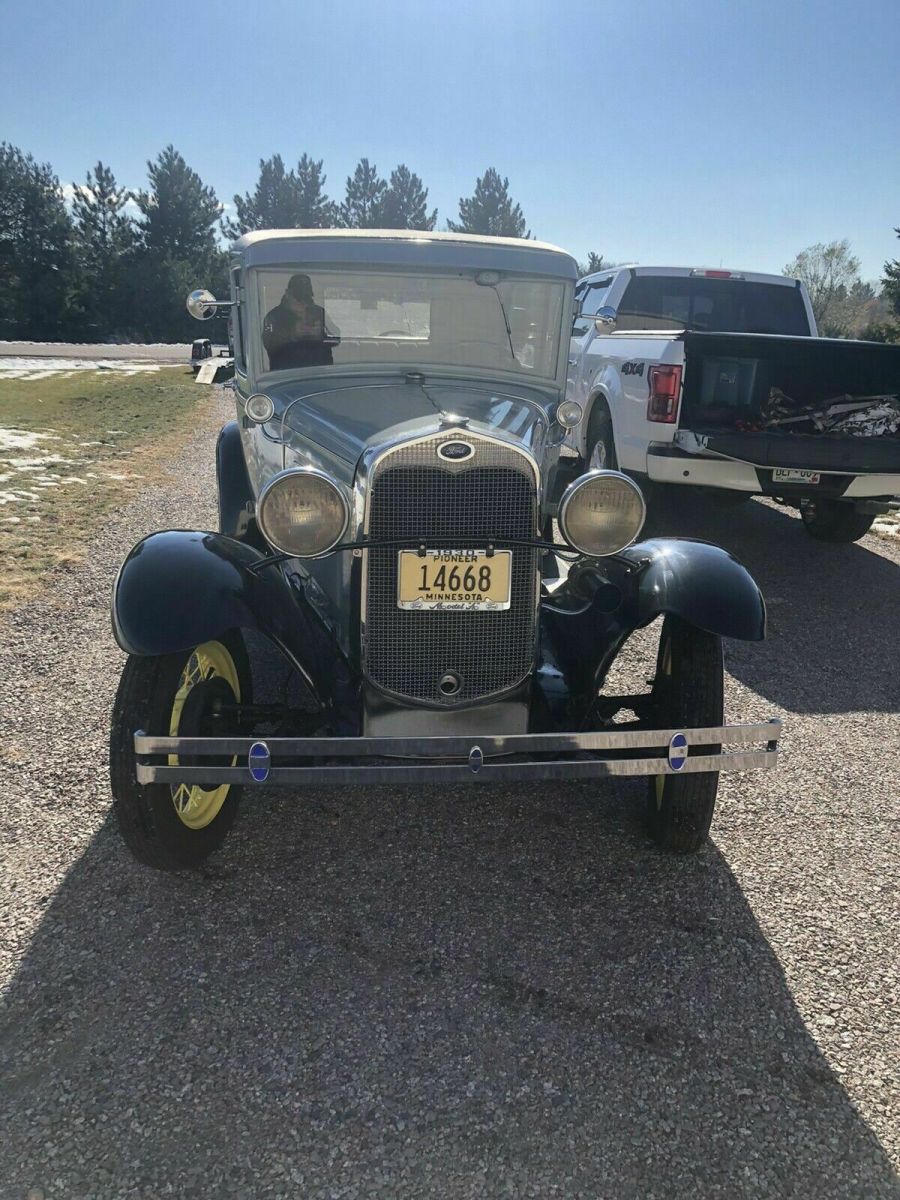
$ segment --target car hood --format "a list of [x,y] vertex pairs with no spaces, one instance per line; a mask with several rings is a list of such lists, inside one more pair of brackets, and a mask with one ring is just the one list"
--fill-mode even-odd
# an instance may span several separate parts
[[502,434],[523,444],[537,458],[546,437],[555,400],[536,389],[446,381],[410,382],[387,379],[383,381],[332,381],[324,388],[320,379],[312,385],[292,381],[268,390],[283,413],[285,446],[310,441],[354,465],[366,449],[394,439],[425,433],[438,427],[443,413],[452,413],[468,420],[475,429]]

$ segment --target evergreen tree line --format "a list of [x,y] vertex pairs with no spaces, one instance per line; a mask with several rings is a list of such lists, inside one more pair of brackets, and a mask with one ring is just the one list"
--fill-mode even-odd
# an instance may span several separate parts
[[[287,167],[279,154],[260,160],[258,181],[251,192],[236,196],[228,216],[216,195],[171,144],[149,163],[146,189],[133,192],[119,184],[109,166],[99,161],[83,182],[64,190],[51,166],[7,143],[0,143],[0,340],[73,341],[125,340],[152,341],[187,340],[197,335],[197,326],[185,313],[184,298],[192,288],[203,284],[222,296],[227,292],[227,255],[220,244],[250,230],[269,228],[385,228],[433,230],[439,217],[419,176],[401,163],[384,179],[365,157],[346,181],[344,200],[338,202],[327,196],[323,162],[303,154],[295,167]],[[458,220],[445,222],[451,231],[530,238],[521,206],[510,197],[508,180],[491,167],[476,182],[472,196],[460,198]]]
[[[170,144],[148,165],[147,188],[133,192],[118,183],[111,169],[101,161],[70,192],[70,203],[51,166],[7,143],[0,143],[0,340],[107,340],[166,341],[192,339],[199,328],[185,313],[184,297],[196,285],[208,286],[217,294],[227,294],[227,257],[220,240],[261,228],[385,228],[434,230],[439,216],[419,175],[400,163],[385,180],[365,157],[346,180],[344,199],[339,202],[327,196],[323,162],[304,155],[289,169],[279,154],[259,161],[259,177],[252,191],[235,197],[227,218],[215,193]],[[784,271],[807,282],[821,330],[830,334],[900,341],[900,258],[886,263],[881,295],[859,278],[859,264],[846,241],[808,247]],[[508,179],[491,167],[477,179],[472,195],[459,199],[458,218],[445,221],[450,231],[531,238],[521,206],[510,197]],[[580,273],[602,270],[604,258],[592,250]]]

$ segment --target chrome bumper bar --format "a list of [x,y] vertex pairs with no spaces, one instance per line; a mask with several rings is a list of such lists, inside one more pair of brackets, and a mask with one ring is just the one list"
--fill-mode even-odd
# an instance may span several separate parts
[[[138,783],[295,785],[308,784],[400,784],[434,782],[503,782],[526,780],[558,780],[773,768],[777,761],[781,722],[775,718],[768,722],[697,729],[639,730],[494,736],[361,737],[181,738],[134,733]],[[764,748],[734,750],[712,754],[690,753],[693,746],[749,746],[765,742]],[[186,765],[172,764],[169,756],[187,757]],[[219,763],[197,764],[202,758],[216,758]],[[165,756],[165,762],[148,762],[155,756]],[[221,760],[231,758],[231,765],[222,765]]]

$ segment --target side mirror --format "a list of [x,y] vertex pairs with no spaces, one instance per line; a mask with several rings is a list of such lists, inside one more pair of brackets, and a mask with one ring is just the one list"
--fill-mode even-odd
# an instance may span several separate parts
[[610,332],[615,325],[617,320],[617,313],[616,309],[610,306],[601,306],[594,315],[595,330],[599,333],[605,333]]
[[218,306],[216,299],[210,291],[203,289],[196,289],[189,294],[186,301],[186,307],[191,316],[199,320],[208,320],[216,315]]

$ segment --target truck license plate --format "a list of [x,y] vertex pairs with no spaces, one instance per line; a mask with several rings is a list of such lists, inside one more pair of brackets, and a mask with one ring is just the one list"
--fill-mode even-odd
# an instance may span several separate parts
[[505,610],[510,608],[512,551],[499,549],[490,556],[483,550],[426,550],[424,557],[416,551],[400,550],[398,565],[398,607],[402,609],[423,610],[467,610],[486,611]]
[[773,471],[773,483],[781,483],[819,484],[820,480],[820,473],[808,470],[796,469],[775,468]]

